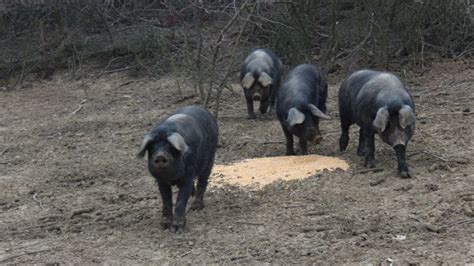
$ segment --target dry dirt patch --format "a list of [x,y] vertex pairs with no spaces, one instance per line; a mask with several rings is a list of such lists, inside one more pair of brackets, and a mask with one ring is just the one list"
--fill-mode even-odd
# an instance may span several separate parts
[[[356,155],[358,127],[351,128],[350,141],[347,151],[339,155],[337,151],[340,132],[337,102],[340,77],[329,75],[328,112],[334,119],[320,122],[320,127],[324,140],[308,148],[311,154],[339,157],[351,165],[348,171],[323,171],[302,180],[275,182],[256,190],[240,185],[212,186],[205,194],[205,207],[201,212],[188,212],[187,229],[180,236],[159,227],[162,209],[159,190],[146,169],[146,162],[133,158],[144,135],[155,124],[180,107],[199,103],[191,87],[183,89],[184,94],[180,96],[171,78],[152,80],[148,78],[133,79],[118,72],[84,81],[91,85],[86,95],[80,88],[81,81],[72,80],[63,75],[57,75],[50,81],[38,81],[0,94],[0,137],[0,264],[175,264],[360,264],[385,265],[390,257],[396,265],[472,264],[474,260],[474,200],[472,196],[474,189],[474,149],[472,144],[474,64],[470,62],[442,62],[434,64],[420,76],[407,79],[415,99],[418,117],[416,132],[408,147],[407,158],[413,177],[405,180],[398,177],[396,158],[392,149],[376,138],[376,158],[381,172],[364,172],[363,159]],[[225,165],[249,158],[279,156],[285,154],[285,139],[277,118],[269,115],[248,121],[244,96],[236,84],[235,94],[223,91],[219,127],[219,147],[216,154],[216,165]],[[273,169],[279,162],[267,167],[260,163],[260,169]],[[384,177],[383,182],[371,182]]]
[[347,170],[349,166],[344,160],[334,157],[314,155],[308,155],[304,156],[290,156],[268,157],[247,159],[236,162],[232,164],[224,165],[215,165],[211,178],[217,186],[221,186],[225,184],[243,186],[262,187],[277,180],[287,180],[303,179],[322,171],[325,169],[330,170],[340,169]]

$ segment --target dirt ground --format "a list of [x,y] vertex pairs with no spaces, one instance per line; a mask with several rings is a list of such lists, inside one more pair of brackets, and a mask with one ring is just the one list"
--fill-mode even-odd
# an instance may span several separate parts
[[[334,119],[320,123],[324,140],[310,149],[310,153],[338,157],[349,162],[350,170],[325,171],[303,180],[274,182],[260,190],[249,190],[236,186],[215,186],[211,185],[205,197],[206,207],[202,212],[188,212],[186,231],[180,235],[160,229],[159,223],[161,204],[158,190],[147,170],[145,160],[135,160],[135,154],[143,136],[151,127],[178,107],[198,103],[198,98],[192,96],[192,89],[185,90],[184,98],[179,95],[171,78],[157,80],[131,78],[122,73],[115,73],[95,79],[73,80],[66,74],[55,75],[52,80],[28,82],[20,86],[3,87],[0,91],[0,263],[165,263],[288,263],[391,264],[474,263],[474,178],[473,157],[474,67],[472,61],[435,62],[421,75],[409,75],[408,81],[416,103],[418,119],[416,133],[408,149],[408,162],[414,178],[402,179],[397,176],[394,151],[377,140],[376,149],[379,171],[365,173],[361,158],[356,156],[357,130],[353,126],[348,152],[337,154],[339,128],[336,96],[341,77],[329,76],[328,112]],[[285,155],[284,136],[276,118],[264,115],[253,121],[247,120],[244,99],[236,84],[236,94],[226,93],[219,121],[220,137],[216,161],[221,164],[248,158]]]

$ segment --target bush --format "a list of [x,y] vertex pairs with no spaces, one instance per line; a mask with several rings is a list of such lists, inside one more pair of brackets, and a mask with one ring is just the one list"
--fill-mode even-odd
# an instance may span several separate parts
[[330,64],[337,59],[344,59],[358,62],[363,64],[384,65],[388,64],[391,58],[402,56],[414,56],[422,61],[424,54],[431,52],[447,57],[454,57],[473,47],[474,42],[474,15],[468,1],[452,0],[445,1],[441,0],[429,1],[422,0],[350,1],[320,0],[318,1],[291,1],[272,4],[272,9],[268,10],[268,16],[274,21],[266,32],[270,34],[270,42],[278,53],[286,56],[289,63],[293,65],[303,61],[316,61],[320,60],[322,64]]
[[[223,88],[230,89],[229,82],[233,80],[242,60],[252,47],[269,47],[282,57],[287,66],[292,66],[305,62],[317,62],[330,72],[342,67],[346,70],[363,65],[367,67],[383,67],[396,61],[403,61],[418,66],[434,54],[450,58],[472,55],[474,36],[473,8],[467,0],[406,0],[360,1],[338,0],[259,1],[241,0],[180,1],[146,0],[129,1],[119,0],[62,0],[21,1],[17,0],[0,6],[0,33],[3,37],[0,52],[0,78],[16,78],[20,80],[31,73],[46,79],[57,69],[69,69],[78,76],[82,75],[85,62],[96,61],[102,73],[127,70],[133,73],[157,76],[172,71],[194,87],[194,93],[199,95],[203,103],[208,104],[219,98]],[[27,7],[21,3],[36,3]]]

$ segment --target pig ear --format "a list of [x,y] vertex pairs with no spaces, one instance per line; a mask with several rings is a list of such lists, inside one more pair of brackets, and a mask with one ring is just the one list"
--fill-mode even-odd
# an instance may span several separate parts
[[176,133],[171,134],[167,139],[172,146],[178,150],[184,153],[186,153],[188,150],[189,149],[183,138],[181,134],[174,132]]
[[416,120],[415,114],[414,113],[411,107],[407,105],[404,105],[399,111],[399,122],[400,126],[404,129],[409,125],[413,124]]
[[329,120],[330,118],[329,116],[325,114],[318,108],[314,105],[312,104],[310,104],[308,105],[310,109],[312,114],[315,116],[320,118],[323,119]]
[[291,108],[289,111],[287,121],[290,126],[291,127],[297,124],[299,124],[303,123],[305,119],[305,115],[301,112],[295,108]]
[[383,132],[385,129],[389,119],[389,115],[388,111],[386,107],[383,107],[378,110],[374,121],[373,122],[373,126],[381,132]]
[[150,134],[146,134],[144,138],[141,145],[139,150],[137,154],[136,155],[137,158],[140,159],[144,157],[146,150],[148,146],[152,141],[153,139]]
[[259,77],[258,81],[262,86],[266,87],[272,84],[273,80],[267,73],[263,72],[262,72]]
[[254,83],[255,79],[252,74],[252,73],[248,72],[250,73],[248,73],[243,77],[242,81],[242,85],[244,89],[249,89],[252,85]]

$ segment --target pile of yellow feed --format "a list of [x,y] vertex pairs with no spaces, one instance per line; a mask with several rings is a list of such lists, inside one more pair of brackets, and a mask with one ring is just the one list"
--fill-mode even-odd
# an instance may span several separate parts
[[215,165],[210,179],[210,183],[217,186],[221,186],[226,184],[240,186],[247,186],[262,187],[277,180],[288,180],[303,179],[320,172],[325,169],[331,171],[337,169],[347,170],[349,166],[345,161],[339,158],[315,155],[309,155],[305,156],[292,156],[270,157],[247,159],[227,165]]

